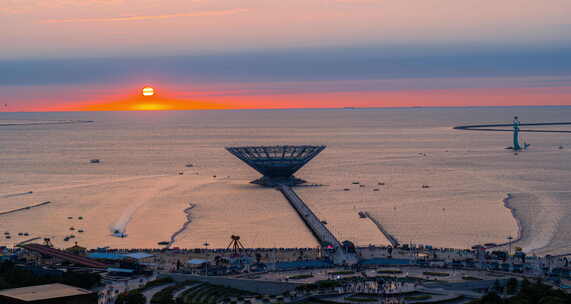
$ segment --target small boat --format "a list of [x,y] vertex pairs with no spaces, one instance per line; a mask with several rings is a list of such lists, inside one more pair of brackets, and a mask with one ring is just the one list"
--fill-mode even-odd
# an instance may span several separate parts
[[430,186],[428,185],[424,185],[423,183],[422,187],[423,189],[430,188]]
[[100,163],[100,159],[92,159],[91,158],[90,163],[95,164],[96,164]]
[[127,235],[125,233],[118,230],[114,230],[113,235],[114,236],[122,238],[125,238]]
[[81,229],[77,231],[79,232],[77,233],[83,233],[85,231]]
[[386,184],[383,182],[380,182],[377,184],[381,186]]
[[192,168],[193,166],[194,165],[190,163],[185,166],[188,168]]
[[23,232],[23,236],[29,236],[29,233],[25,232],[24,234]]

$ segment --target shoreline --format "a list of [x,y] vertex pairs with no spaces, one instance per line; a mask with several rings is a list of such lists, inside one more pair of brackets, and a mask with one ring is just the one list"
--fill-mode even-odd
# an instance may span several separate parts
[[186,230],[188,226],[192,221],[192,209],[198,205],[191,203],[189,203],[189,207],[183,210],[183,211],[186,215],[186,220],[185,222],[180,229],[176,231],[172,234],[168,243],[169,244],[164,247],[168,249],[176,242],[176,238],[178,235]]
[[521,219],[517,214],[517,209],[509,202],[513,199],[513,195],[511,193],[507,193],[506,199],[505,197],[502,202],[503,202],[504,207],[510,210],[512,216],[516,222],[517,228],[517,233],[516,237],[512,240],[507,242],[501,243],[491,247],[491,248],[502,247],[512,245],[516,243],[521,241],[524,237],[524,224],[523,224]]

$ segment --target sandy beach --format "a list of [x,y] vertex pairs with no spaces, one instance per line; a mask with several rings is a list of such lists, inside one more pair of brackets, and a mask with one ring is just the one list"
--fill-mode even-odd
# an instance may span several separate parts
[[571,253],[571,246],[569,243],[569,232],[571,227],[567,224],[570,219],[569,209],[566,203],[571,198],[571,194],[567,192],[553,192],[549,193],[514,193],[511,198],[509,204],[514,211],[514,216],[519,220],[521,229],[519,240],[513,243],[513,246],[521,247],[526,252],[540,255],[551,254],[562,254]]

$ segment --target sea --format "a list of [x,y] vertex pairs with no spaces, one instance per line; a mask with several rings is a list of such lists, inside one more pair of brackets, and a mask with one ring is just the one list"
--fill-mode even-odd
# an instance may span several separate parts
[[[512,236],[527,253],[558,254],[571,252],[571,207],[571,133],[522,133],[522,140],[531,145],[527,151],[518,153],[504,149],[512,144],[512,133],[453,130],[454,126],[467,124],[508,123],[517,115],[522,123],[570,121],[571,107],[475,107],[471,108],[378,108],[180,111],[0,113],[0,246],[12,246],[27,240],[40,242],[47,237],[60,249],[76,244],[90,248],[161,248],[160,242],[171,242],[174,248],[227,248],[231,235],[239,235],[245,247],[279,248],[284,247],[317,247],[318,243],[294,210],[278,191],[249,183],[260,175],[224,149],[228,146],[264,145],[327,145],[326,149],[295,175],[314,186],[294,188],[297,193],[340,240],[349,240],[359,246],[389,245],[387,238],[370,219],[360,217],[358,212],[367,212],[381,224],[385,230],[402,244],[418,244],[454,248],[469,248],[477,244],[502,243]],[[571,126],[558,126],[562,131]]]

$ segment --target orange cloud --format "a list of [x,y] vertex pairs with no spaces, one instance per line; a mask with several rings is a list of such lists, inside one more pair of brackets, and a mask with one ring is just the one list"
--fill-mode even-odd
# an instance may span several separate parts
[[205,110],[228,109],[263,109],[308,108],[371,107],[409,107],[413,106],[436,107],[491,106],[512,106],[557,105],[570,105],[571,88],[563,88],[559,90],[555,90],[548,88],[513,88],[509,89],[463,89],[441,90],[403,91],[384,91],[283,94],[277,94],[238,96],[201,96],[200,100],[155,96],[148,97],[140,96],[105,98],[113,101],[96,101],[84,102],[34,110],[39,111],[140,111],[163,110]]
[[115,97],[108,97],[104,98],[113,101],[87,101],[74,104],[67,104],[39,110],[56,111],[146,111],[169,110],[194,110],[217,109],[229,109],[235,107],[213,101],[204,101],[181,99],[160,96],[159,94],[152,96],[143,96]]

